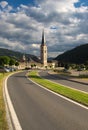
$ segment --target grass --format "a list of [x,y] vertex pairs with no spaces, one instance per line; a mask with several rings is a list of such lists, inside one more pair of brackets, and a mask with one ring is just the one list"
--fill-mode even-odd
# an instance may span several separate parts
[[[8,73],[3,73],[5,74],[1,73],[0,74],[0,130],[9,130],[9,129],[6,117],[6,109],[3,95],[3,82],[7,76],[11,74],[11,73],[15,73],[14,72],[10,72]],[[19,70],[19,72],[20,72],[20,71]]]
[[9,74],[4,74],[0,73],[0,130],[8,130],[8,127],[6,119],[6,113],[4,100],[3,95],[3,82],[4,78]]
[[88,74],[82,75],[84,74],[80,74],[79,77],[79,78],[83,78],[88,79]]
[[38,75],[36,71],[31,71],[29,74],[29,76],[32,80],[45,87],[55,92],[67,97],[82,104],[86,106],[88,106],[88,93],[84,93],[80,91],[75,90],[64,86],[62,85],[60,85],[56,83],[50,81],[42,78],[39,76]]

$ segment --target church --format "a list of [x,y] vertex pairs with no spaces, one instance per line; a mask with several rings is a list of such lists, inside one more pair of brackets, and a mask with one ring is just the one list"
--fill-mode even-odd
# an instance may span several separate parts
[[43,28],[42,37],[42,41],[40,47],[40,53],[41,63],[44,67],[47,66],[47,48],[45,38],[44,30]]
[[26,68],[24,67],[28,68],[26,67],[31,67],[31,65],[36,65],[36,67],[41,66],[39,67],[44,67],[45,68],[51,66],[53,69],[55,67],[55,63],[51,61],[50,64],[47,60],[47,56],[48,52],[47,51],[47,47],[45,37],[44,29],[43,29],[42,33],[41,37],[42,35],[41,39],[40,52],[40,62],[37,62],[33,60],[30,58],[31,60],[28,62],[26,59],[26,55],[23,55],[23,59],[22,57],[23,61],[20,65],[21,67],[22,68]]

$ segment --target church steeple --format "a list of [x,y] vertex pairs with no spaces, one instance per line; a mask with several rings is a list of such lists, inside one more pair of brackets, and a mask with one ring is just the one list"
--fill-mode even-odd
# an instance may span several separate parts
[[45,39],[44,30],[43,28],[42,35],[42,45],[45,45]]
[[42,35],[42,40],[40,48],[41,48],[41,53],[40,55],[41,59],[41,64],[42,62],[43,66],[47,66],[47,48],[45,40],[44,30],[43,28]]

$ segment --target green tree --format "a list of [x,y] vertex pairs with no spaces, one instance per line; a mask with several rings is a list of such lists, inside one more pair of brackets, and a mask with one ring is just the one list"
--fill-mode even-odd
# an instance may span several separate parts
[[16,62],[14,58],[13,60],[11,57],[9,64],[10,66],[15,65]]
[[85,68],[85,65],[83,64],[80,65],[81,68]]
[[4,62],[1,56],[0,58],[0,66],[4,66]]
[[15,66],[19,66],[19,62],[16,61]]
[[33,68],[33,66],[35,65],[31,64],[31,68]]
[[47,69],[47,66],[44,67]]
[[70,64],[70,66],[73,70],[74,69],[76,68],[76,64]]
[[66,68],[68,70],[70,66],[68,65],[70,64],[65,64],[64,68],[65,66],[65,70]]
[[86,60],[85,65],[86,70],[88,70],[88,60],[87,62]]
[[11,59],[7,56],[0,56],[0,64],[1,66],[8,65],[10,60]]

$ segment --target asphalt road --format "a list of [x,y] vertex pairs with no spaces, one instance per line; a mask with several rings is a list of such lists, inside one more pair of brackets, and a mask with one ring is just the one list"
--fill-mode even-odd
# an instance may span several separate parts
[[70,102],[48,91],[44,89],[33,83],[25,77],[25,72],[21,72],[17,74],[12,75],[14,76],[9,77],[7,84],[8,90],[14,107],[17,114],[18,118],[23,130],[88,130],[88,110]]
[[88,85],[86,84],[79,83],[71,81],[64,79],[63,79],[60,77],[54,74],[50,74],[46,71],[40,71],[39,74],[40,76],[46,79],[51,80],[55,82],[59,83],[63,85],[69,86],[69,87],[73,88],[86,92],[88,92]]

